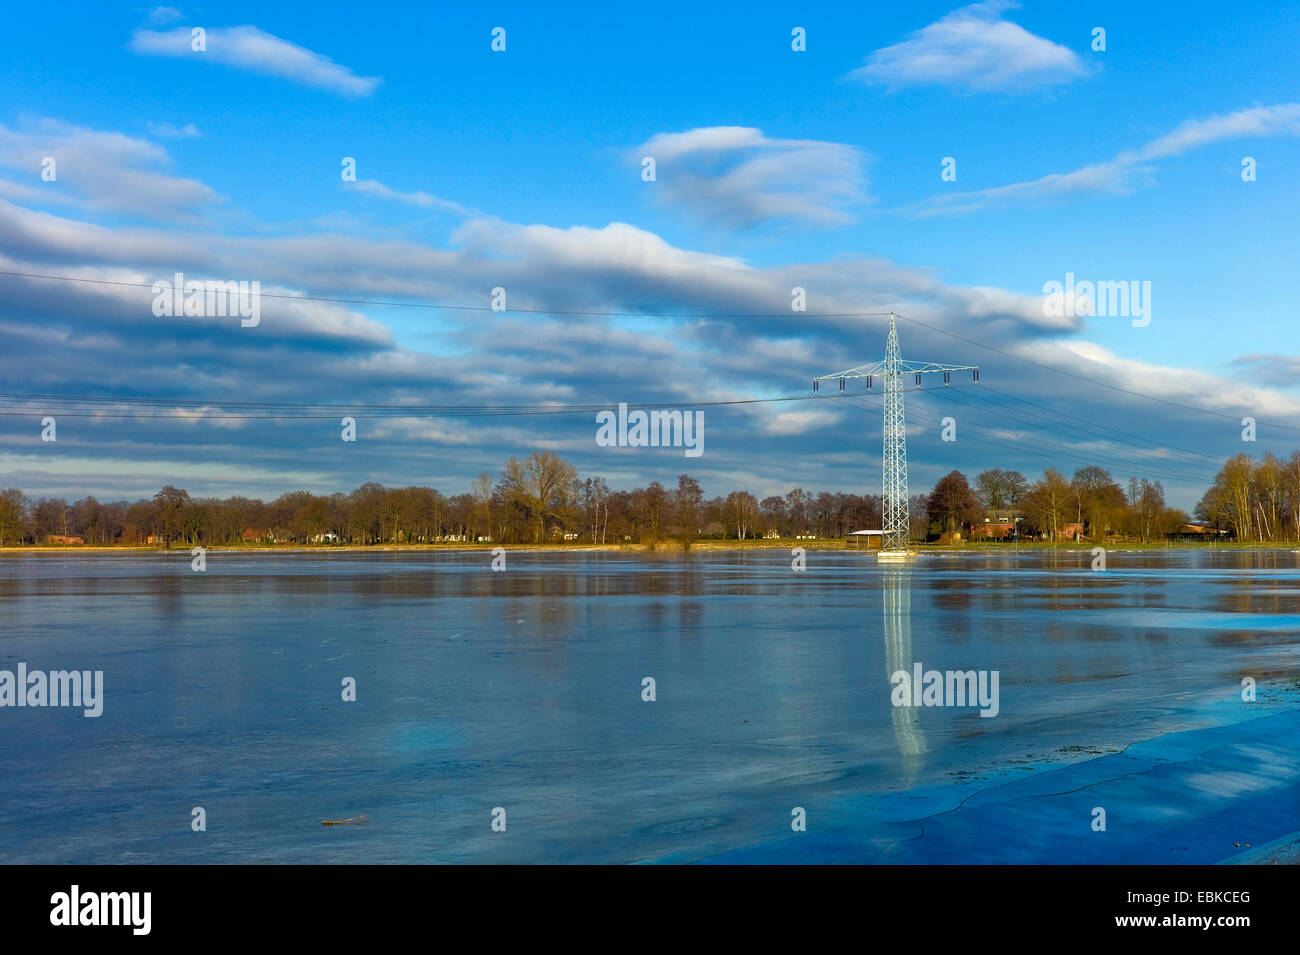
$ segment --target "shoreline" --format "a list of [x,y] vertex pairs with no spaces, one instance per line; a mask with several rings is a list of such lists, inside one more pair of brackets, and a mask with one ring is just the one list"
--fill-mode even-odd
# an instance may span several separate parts
[[[666,541],[613,544],[503,544],[458,542],[435,544],[312,545],[308,544],[179,544],[173,547],[154,545],[27,545],[0,547],[0,556],[91,554],[190,554],[193,547],[202,546],[209,553],[271,553],[294,554],[366,553],[428,553],[491,552],[499,547],[509,551],[549,553],[578,552],[685,553],[700,551],[790,550],[799,547],[810,550],[872,554],[877,549],[853,546],[838,538],[810,539],[787,538],[747,540]],[[1046,542],[1009,543],[973,542],[958,545],[914,543],[910,545],[918,554],[1007,553],[1048,551],[1089,553],[1100,545],[1109,553],[1178,551],[1185,550],[1244,552],[1300,553],[1300,542],[1205,543],[1180,541],[1159,543],[1115,542],[1103,546],[1092,542],[1057,544]]]

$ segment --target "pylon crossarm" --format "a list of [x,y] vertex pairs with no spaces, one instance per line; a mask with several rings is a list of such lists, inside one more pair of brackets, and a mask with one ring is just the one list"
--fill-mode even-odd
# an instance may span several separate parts
[[864,378],[883,374],[885,369],[884,361],[865,364],[837,373],[814,377],[813,381],[826,381],[840,379],[853,379]]
[[900,359],[897,363],[899,374],[921,374],[939,372],[946,372],[970,370],[974,371],[979,367],[975,365],[961,365],[930,362],[913,362]]
[[[898,374],[920,374],[974,370],[979,368],[975,365],[961,365],[930,362],[913,362],[900,359],[896,364]],[[841,379],[853,379],[878,376],[886,373],[886,362],[880,361],[862,365],[840,372],[814,377],[814,381],[825,381]]]

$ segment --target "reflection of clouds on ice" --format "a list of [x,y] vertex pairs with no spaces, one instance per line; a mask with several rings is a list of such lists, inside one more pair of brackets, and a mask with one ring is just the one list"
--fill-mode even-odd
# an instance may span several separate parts
[[[912,660],[910,617],[911,578],[909,569],[888,568],[883,571],[882,588],[883,626],[886,654],[886,677],[900,670],[911,672]],[[927,751],[924,735],[914,715],[918,711],[911,706],[896,707],[891,705],[891,718],[896,741],[903,759],[903,767],[906,781],[909,785],[923,766],[923,754]]]
[[1253,753],[1240,748],[1235,751],[1249,757],[1248,764],[1239,771],[1210,773],[1193,773],[1185,777],[1186,787],[1197,790],[1202,796],[1229,799],[1248,793],[1264,791],[1293,784],[1298,767],[1293,763],[1277,762],[1277,753],[1270,750],[1264,750]]

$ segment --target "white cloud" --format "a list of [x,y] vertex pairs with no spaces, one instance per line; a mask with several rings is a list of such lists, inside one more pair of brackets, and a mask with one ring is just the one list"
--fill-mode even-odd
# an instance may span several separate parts
[[1122,357],[1110,350],[1090,342],[1074,340],[1019,343],[1014,350],[1019,355],[1104,381],[1119,388],[1223,414],[1249,413],[1281,420],[1293,419],[1300,414],[1300,401],[1276,391],[1242,382],[1237,379],[1207,374],[1203,368],[1157,365]]
[[1188,120],[1171,132],[1149,143],[1139,151],[1138,160],[1152,160],[1176,155],[1219,140],[1239,138],[1300,135],[1300,103],[1293,102],[1267,106],[1260,106],[1239,110],[1232,113],[1200,120]]
[[147,18],[148,22],[155,25],[163,25],[183,19],[183,16],[180,10],[174,7],[168,7],[160,6],[151,10]]
[[860,151],[848,145],[810,140],[791,140],[766,137],[760,129],[744,127],[705,127],[677,133],[659,133],[628,156],[637,165],[648,155],[656,161],[655,196],[666,203],[683,206],[703,219],[729,227],[748,228],[776,221],[829,227],[854,221],[850,210],[864,201],[864,181]]
[[0,473],[5,473],[11,482],[29,482],[52,478],[65,480],[71,488],[84,487],[84,475],[91,474],[137,485],[142,493],[152,493],[157,486],[158,474],[168,474],[185,481],[238,482],[263,482],[284,487],[318,484],[324,476],[324,472],[295,468],[264,468],[239,464],[222,464],[220,474],[214,474],[210,463],[180,458],[146,460],[133,457],[116,457],[109,455],[87,457],[63,455],[59,456],[0,452]]
[[[206,185],[195,180],[173,177],[150,167],[165,167],[171,162],[165,150],[156,144],[119,133],[94,130],[49,119],[19,130],[0,125],[0,166],[11,168],[28,177],[42,191],[48,201],[69,203],[91,209],[167,219],[191,219],[202,208],[217,202],[220,197]],[[44,157],[55,159],[55,180],[47,184],[40,179]],[[31,189],[15,183],[15,187],[0,190],[16,198],[31,199]]]
[[150,121],[147,126],[153,135],[160,138],[199,138],[203,135],[194,123],[187,123],[182,128],[168,122],[156,122]]
[[790,411],[779,411],[769,415],[760,424],[764,432],[771,435],[799,435],[833,427],[839,424],[842,408],[832,410]]
[[381,81],[379,77],[362,77],[322,55],[265,32],[254,26],[206,29],[206,51],[196,52],[191,48],[192,38],[190,27],[180,27],[167,31],[135,30],[130,45],[132,50],[140,54],[205,59],[262,74],[282,77],[305,85],[353,96],[367,96],[373,93]]
[[434,208],[462,217],[468,215],[468,211],[455,202],[437,197],[423,191],[409,192],[402,192],[395,190],[376,180],[358,180],[347,187],[373,197],[389,201],[395,201],[423,208]]
[[1247,354],[1234,359],[1233,364],[1250,369],[1249,373],[1258,379],[1272,385],[1283,388],[1294,388],[1300,385],[1300,356],[1272,354]]
[[1152,174],[1154,161],[1175,156],[1217,141],[1237,138],[1300,135],[1300,103],[1285,103],[1269,106],[1257,106],[1206,119],[1185,121],[1172,131],[1134,150],[1127,150],[1104,162],[1088,165],[1066,173],[1053,173],[1037,179],[988,189],[938,195],[909,209],[918,215],[965,214],[985,207],[1083,195],[1124,195],[1134,191],[1142,179]]
[[910,35],[905,41],[873,52],[863,66],[849,74],[855,78],[893,88],[934,85],[975,92],[1003,91],[1062,84],[1086,73],[1081,59],[1070,49],[1033,34],[1001,17],[1003,11],[1018,4],[994,0],[960,8]]
[[[896,308],[927,320],[942,315],[957,315],[967,328],[992,321],[1054,332],[1082,326],[1081,319],[1046,319],[1041,298],[1003,290],[951,286],[925,271],[881,260],[851,259],[765,268],[750,267],[744,260],[675,247],[655,233],[621,222],[600,227],[524,225],[493,218],[471,218],[452,234],[452,248],[442,249],[411,241],[376,241],[338,233],[267,239],[159,229],[110,229],[0,203],[0,250],[35,266],[68,263],[70,249],[88,266],[144,268],[149,276],[179,268],[210,276],[257,278],[307,290],[314,295],[405,297],[487,305],[487,290],[499,285],[508,289],[510,307],[673,312],[677,309],[726,315],[785,314],[802,326],[810,319],[790,313],[790,289],[797,284],[814,290],[808,312],[845,315]],[[858,318],[819,319],[820,324],[848,329],[862,324]],[[729,324],[753,325],[742,318]]]
[[[40,182],[37,176],[38,185],[29,183],[20,183],[9,180],[0,179],[0,196],[34,204],[45,202],[60,203],[70,201],[68,197],[60,195],[57,191],[51,188],[49,183]],[[44,185],[46,189],[41,189],[39,185]]]

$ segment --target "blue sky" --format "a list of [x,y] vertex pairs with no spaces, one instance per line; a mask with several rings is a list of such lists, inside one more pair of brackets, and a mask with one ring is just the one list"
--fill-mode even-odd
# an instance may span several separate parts
[[[951,469],[1078,467],[1092,453],[1116,475],[1158,478],[1188,508],[1214,471],[1210,458],[1300,447],[1300,409],[1300,337],[1292,309],[1300,183],[1300,94],[1295,63],[1300,12],[1193,4],[1135,10],[1131,4],[929,4],[813,10],[797,5],[569,7],[562,17],[526,4],[456,12],[418,4],[324,10],[265,3],[170,8],[66,4],[14,8],[0,46],[0,270],[148,283],[177,271],[308,296],[484,305],[494,285],[525,308],[675,314],[679,319],[459,312],[268,301],[261,327],[152,317],[148,290],[2,277],[0,381],[6,393],[227,401],[487,404],[681,402],[806,394],[809,377],[880,356],[885,332],[879,319],[819,320],[816,313],[894,309],[998,352],[903,323],[904,356],[984,365],[981,397],[922,394],[908,407],[914,487]],[[356,446],[343,447],[331,422],[68,419],[54,445],[39,441],[40,400],[1,420],[0,483],[42,493],[136,496],[167,482],[214,494],[347,489],[359,482],[432,483],[451,492],[513,455],[548,446],[620,487],[697,473],[709,494],[806,488],[879,491],[878,417],[838,400],[708,411],[706,456],[688,461],[664,449],[597,449],[587,416],[364,422]],[[1151,282],[1151,324],[1098,315],[1056,325],[1042,317],[1044,283],[1078,278]],[[788,311],[792,285],[808,289],[810,316],[703,322],[689,316]],[[1045,408],[1073,414],[1114,438],[1074,432]],[[1173,402],[1166,405],[1051,372],[1051,367]],[[943,414],[958,419],[958,442],[939,443],[934,422]],[[1239,417],[1259,418],[1259,441],[1243,444]],[[642,181],[640,157],[658,153],[656,181]],[[341,158],[356,158],[358,183],[340,179]],[[956,182],[940,180],[943,157],[956,159]],[[40,177],[43,156],[59,163],[54,183]],[[188,48],[193,27],[206,30],[206,51]],[[805,28],[807,50],[791,50],[791,28]],[[506,51],[490,50],[495,26],[506,28]],[[1106,51],[1091,50],[1094,27],[1106,29]],[[1256,180],[1242,181],[1242,157],[1255,159]]]

